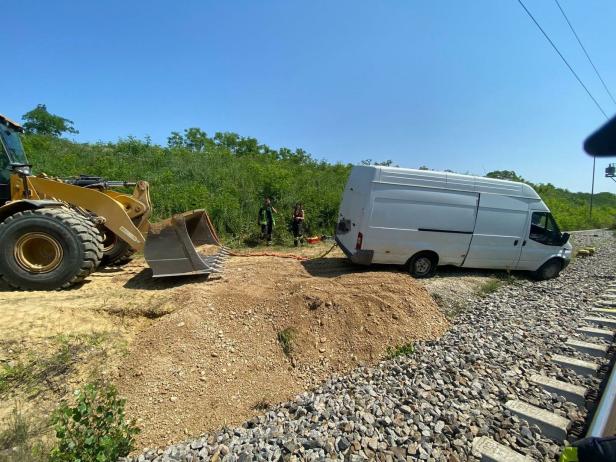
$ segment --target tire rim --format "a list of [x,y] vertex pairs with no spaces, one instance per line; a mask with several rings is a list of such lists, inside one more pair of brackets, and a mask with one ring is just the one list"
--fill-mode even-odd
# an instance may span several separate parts
[[14,257],[20,267],[29,272],[34,273],[47,273],[56,269],[61,263],[63,259],[63,251],[62,247],[58,241],[48,234],[35,232],[25,234],[18,239],[14,248]]
[[115,246],[116,245],[118,240],[116,235],[112,232],[106,229],[102,230],[103,236],[103,252],[106,254],[110,252]]
[[428,273],[431,270],[432,264],[431,260],[427,257],[420,257],[420,258],[416,260],[414,265],[415,269],[415,272],[420,275],[424,275]]

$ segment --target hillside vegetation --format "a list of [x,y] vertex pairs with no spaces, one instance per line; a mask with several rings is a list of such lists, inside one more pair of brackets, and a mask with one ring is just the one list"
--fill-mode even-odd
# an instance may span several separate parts
[[[114,142],[90,144],[78,143],[52,136],[31,133],[24,136],[24,146],[36,172],[62,177],[75,176],[81,174],[97,175],[116,180],[132,180],[145,179],[151,183],[155,220],[167,217],[174,213],[199,208],[207,209],[217,229],[228,243],[249,244],[256,242],[258,234],[257,213],[264,197],[271,197],[278,211],[276,233],[279,243],[288,238],[288,225],[293,204],[298,201],[303,202],[306,212],[307,235],[333,234],[340,200],[351,166],[317,161],[300,148],[294,151],[284,148],[274,150],[252,138],[241,137],[232,133],[216,133],[212,138],[199,129],[188,129],[182,134],[175,132],[170,135],[168,146],[164,147],[131,137]],[[562,229],[570,230],[612,226],[616,212],[616,194],[600,193],[595,196],[592,220],[588,215],[589,193],[574,193],[550,184],[532,184],[553,212]],[[492,172],[487,176],[525,181],[511,171]]]
[[218,232],[228,241],[247,243],[255,242],[259,232],[257,218],[258,211],[265,197],[271,197],[278,212],[276,219],[276,235],[279,241],[287,237],[293,205],[299,201],[305,205],[307,234],[332,234],[337,216],[340,199],[351,165],[333,164],[316,160],[300,149],[294,151],[284,148],[273,150],[251,138],[244,138],[231,133],[219,133],[210,138],[199,129],[189,129],[183,135],[175,133],[170,136],[168,148],[133,138],[122,139],[115,143],[82,144],[46,135],[29,134],[24,136],[24,147],[35,171],[62,178],[81,174],[96,175],[115,180],[147,180],[151,186],[151,195],[154,206],[154,220],[165,218],[174,213],[201,208],[207,209]]
[[563,188],[559,188],[549,183],[532,183],[519,176],[513,171],[494,171],[485,175],[488,177],[525,182],[534,188],[548,206],[555,217],[561,229],[566,230],[574,230],[613,227],[616,219],[616,195],[611,193],[600,193],[594,194],[592,220],[589,216],[590,193],[575,193]]

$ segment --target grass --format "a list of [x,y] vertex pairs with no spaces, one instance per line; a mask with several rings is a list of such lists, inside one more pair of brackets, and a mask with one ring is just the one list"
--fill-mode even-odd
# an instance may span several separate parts
[[43,422],[37,422],[30,418],[25,416],[17,406],[11,414],[0,426],[0,462],[40,462],[47,461],[49,450],[40,440],[41,436],[46,432],[48,425]]
[[442,307],[444,313],[449,320],[455,319],[458,315],[464,311],[467,305],[463,302],[457,300],[453,301],[447,306]]
[[516,284],[517,279],[509,271],[505,274],[498,274],[494,276],[494,278],[489,280],[480,286],[475,292],[476,295],[484,297],[498,290],[501,286],[512,284]]
[[491,279],[480,286],[476,291],[477,295],[484,297],[498,290],[505,282],[501,279]]
[[294,341],[297,335],[297,331],[293,328],[290,327],[279,331],[277,335],[277,339],[280,344],[283,351],[286,356],[289,357],[292,355],[294,348]]
[[58,350],[47,356],[36,356],[31,354],[24,360],[19,360],[11,361],[3,365],[0,371],[0,397],[15,389],[22,388],[29,394],[37,394],[42,384],[49,384],[53,389],[55,379],[66,374],[71,371],[75,362],[78,350],[74,345],[68,344],[64,344]]
[[62,379],[74,370],[81,355],[86,352],[100,352],[108,338],[107,334],[101,333],[77,336],[59,335],[53,339],[51,351],[40,353],[30,352],[24,355],[20,355],[16,358],[0,366],[0,398],[20,389],[28,396],[35,396],[45,388],[59,390],[65,385]]
[[413,343],[407,343],[394,347],[387,347],[385,355],[386,359],[393,359],[402,356],[407,356],[413,354],[415,350]]

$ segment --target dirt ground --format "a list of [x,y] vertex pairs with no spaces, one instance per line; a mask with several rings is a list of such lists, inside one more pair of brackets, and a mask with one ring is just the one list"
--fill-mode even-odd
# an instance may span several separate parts
[[[122,269],[106,269],[92,274],[83,285],[68,290],[33,292],[12,290],[0,283],[0,372],[18,371],[17,379],[9,384],[9,390],[0,394],[0,422],[17,406],[22,412],[38,417],[45,417],[57,406],[59,399],[69,394],[75,388],[92,379],[107,376],[111,378],[126,355],[135,334],[153,324],[157,319],[178,309],[171,296],[177,288],[166,282],[169,290],[151,290],[164,287],[142,278],[143,262],[135,262]],[[3,384],[0,379],[0,392]]]
[[[137,419],[142,429],[137,448],[163,445],[225,425],[235,425],[277,403],[317,384],[331,374],[349,370],[359,364],[376,362],[386,355],[387,350],[413,341],[436,338],[447,330],[449,323],[426,290],[444,307],[461,303],[492,275],[445,273],[435,278],[419,282],[395,268],[368,269],[351,265],[337,250],[324,259],[305,262],[271,257],[231,257],[221,277],[152,279],[144,262],[139,259],[123,268],[94,273],[82,287],[60,292],[20,292],[0,286],[3,307],[0,311],[0,366],[47,353],[56,346],[59,337],[79,340],[79,348],[75,347],[74,365],[56,388],[14,390],[0,400],[0,419],[20,401],[22,406],[47,414],[62,397],[94,376],[108,376],[126,397],[128,414]],[[315,255],[328,248],[324,245],[302,249],[301,253]]]

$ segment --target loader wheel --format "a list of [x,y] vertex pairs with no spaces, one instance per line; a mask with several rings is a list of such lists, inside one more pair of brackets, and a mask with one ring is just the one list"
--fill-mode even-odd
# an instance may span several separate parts
[[0,224],[0,274],[3,280],[13,287],[28,290],[52,290],[66,288],[81,281],[96,269],[102,256],[102,240],[95,226],[72,210],[62,207],[22,211],[11,216]]
[[131,248],[129,244],[117,237],[117,235],[110,230],[104,227],[100,229],[103,239],[103,256],[100,263],[101,266],[121,266],[130,262],[135,251],[135,250]]

